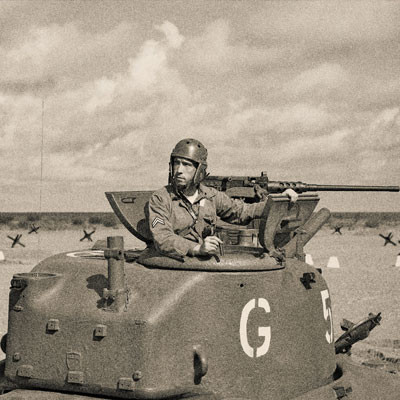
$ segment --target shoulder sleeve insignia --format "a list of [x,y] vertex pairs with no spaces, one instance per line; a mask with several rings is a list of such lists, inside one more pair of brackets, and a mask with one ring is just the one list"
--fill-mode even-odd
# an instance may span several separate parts
[[165,225],[165,223],[163,219],[157,216],[157,217],[154,218],[152,222],[152,226],[153,228],[159,223],[163,225]]

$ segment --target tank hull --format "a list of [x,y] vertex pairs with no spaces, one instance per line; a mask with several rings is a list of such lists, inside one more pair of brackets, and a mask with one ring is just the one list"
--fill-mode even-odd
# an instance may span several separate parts
[[[178,397],[265,399],[333,399],[343,395],[352,387],[352,399],[366,399],[365,395],[378,390],[379,395],[371,398],[394,399],[393,393],[400,393],[400,381],[391,375],[352,364],[348,356],[335,356],[330,298],[326,282],[315,268],[296,259],[288,259],[283,265],[268,257],[255,259],[252,253],[226,254],[220,262],[212,259],[186,269],[180,262],[175,269],[170,259],[164,261],[149,254],[140,263],[133,261],[125,265],[126,284],[129,289],[129,301],[125,309],[116,312],[108,309],[102,292],[107,288],[107,261],[97,252],[73,252],[54,256],[38,264],[31,273],[15,275],[10,289],[8,335],[6,342],[6,361],[0,365],[0,390],[9,390],[0,399],[74,399],[78,400],[91,398],[162,399]],[[233,262],[241,267],[234,272]]]
[[[128,398],[164,398],[203,391],[222,394],[227,397],[250,397],[261,400],[266,387],[272,397],[282,393],[285,399],[307,390],[307,385],[317,387],[333,378],[335,363],[329,293],[324,279],[313,267],[294,259],[288,261],[286,266],[279,265],[271,258],[257,259],[264,267],[254,271],[246,270],[245,266],[254,263],[254,254],[234,254],[223,257],[229,267],[231,258],[245,267],[237,272],[221,270],[223,262],[203,261],[208,270],[160,268],[132,263],[125,265],[126,281],[130,291],[128,308],[121,312],[107,312],[102,294],[107,285],[107,262],[103,259],[90,259],[69,253],[54,256],[44,261],[27,274],[16,275],[10,291],[9,321],[5,375],[20,388],[32,388]],[[302,281],[304,274],[313,273],[315,280],[306,288]],[[287,376],[287,383],[282,387],[280,376]]]
[[[386,372],[359,365],[353,362],[349,356],[345,355],[336,355],[337,362],[336,379],[332,382],[319,388],[313,389],[299,396],[290,398],[294,400],[334,400],[346,396],[354,400],[378,399],[383,400],[396,400],[400,391],[400,380],[398,376],[392,375]],[[109,397],[93,397],[89,395],[80,395],[72,393],[64,393],[49,391],[22,389],[16,389],[4,394],[0,395],[0,400],[90,400],[109,399]],[[221,397],[210,393],[208,394],[194,396],[199,399],[216,399]],[[4,376],[4,370],[0,367],[0,384]]]

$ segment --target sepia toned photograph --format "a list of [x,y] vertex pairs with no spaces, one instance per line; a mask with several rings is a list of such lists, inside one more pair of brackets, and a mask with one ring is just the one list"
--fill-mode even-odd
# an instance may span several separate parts
[[0,400],[190,399],[197,400],[326,400],[331,399],[400,400],[400,1],[381,0],[291,0],[0,0]]

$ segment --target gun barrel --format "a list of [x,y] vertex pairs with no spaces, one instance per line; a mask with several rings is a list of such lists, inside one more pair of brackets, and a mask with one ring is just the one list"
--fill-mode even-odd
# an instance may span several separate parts
[[330,185],[308,184],[300,182],[289,182],[269,181],[267,190],[272,193],[275,192],[281,192],[285,190],[290,188],[300,193],[304,192],[315,191],[348,191],[389,192],[400,192],[400,186],[371,186],[349,185]]
[[[311,188],[310,190],[323,191],[376,191],[395,192],[399,192],[400,190],[399,186],[362,186],[342,185],[309,185]],[[314,189],[311,187],[315,187],[315,189]]]

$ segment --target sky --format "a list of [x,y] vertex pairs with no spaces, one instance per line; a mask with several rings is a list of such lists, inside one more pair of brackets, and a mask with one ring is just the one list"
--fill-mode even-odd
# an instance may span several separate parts
[[[0,0],[0,211],[111,211],[103,192],[109,191],[157,189],[167,183],[169,155],[177,141],[189,137],[199,139],[208,149],[208,172],[213,175],[256,176],[267,170],[270,180],[285,180],[324,184],[400,185],[400,2],[392,1],[160,1],[24,1]],[[321,193],[321,205],[336,211],[400,211],[400,193]]]

